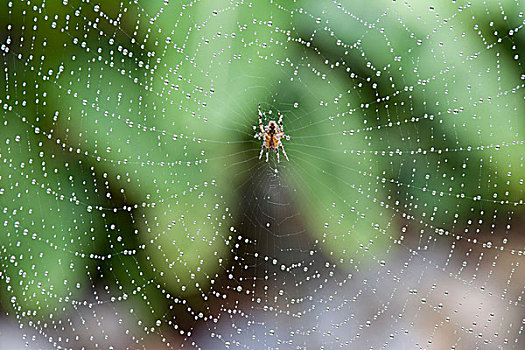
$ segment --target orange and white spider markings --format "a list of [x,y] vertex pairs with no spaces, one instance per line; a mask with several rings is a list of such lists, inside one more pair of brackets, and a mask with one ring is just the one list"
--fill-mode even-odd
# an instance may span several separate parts
[[278,114],[279,118],[277,123],[273,120],[270,120],[266,126],[263,126],[263,113],[262,113],[259,104],[258,108],[259,120],[259,125],[260,131],[253,136],[258,139],[263,139],[263,143],[261,149],[259,159],[261,159],[264,151],[266,148],[266,163],[269,159],[269,151],[275,150],[277,157],[277,161],[280,162],[279,155],[279,148],[281,149],[285,158],[289,161],[283,145],[281,141],[283,139],[289,140],[291,136],[284,134],[284,130],[282,118],[283,117],[279,111]]

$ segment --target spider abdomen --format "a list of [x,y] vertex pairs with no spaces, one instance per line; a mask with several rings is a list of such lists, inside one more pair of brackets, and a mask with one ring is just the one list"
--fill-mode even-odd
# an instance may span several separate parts
[[266,135],[265,140],[265,147],[272,150],[277,148],[279,145],[279,141],[276,135]]

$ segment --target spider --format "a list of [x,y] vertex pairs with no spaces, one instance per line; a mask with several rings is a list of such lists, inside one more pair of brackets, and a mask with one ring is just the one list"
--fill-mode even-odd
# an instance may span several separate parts
[[285,138],[286,140],[290,140],[290,136],[284,134],[283,127],[282,116],[279,111],[278,114],[279,118],[277,123],[273,120],[269,121],[267,126],[263,127],[263,113],[262,113],[259,104],[258,108],[259,120],[259,125],[260,131],[253,136],[258,139],[264,138],[264,141],[262,145],[260,154],[259,159],[261,159],[264,151],[266,147],[266,162],[268,162],[269,154],[269,150],[275,150],[277,157],[277,161],[280,162],[279,157],[279,146],[288,162],[289,160],[282,144],[281,139]]

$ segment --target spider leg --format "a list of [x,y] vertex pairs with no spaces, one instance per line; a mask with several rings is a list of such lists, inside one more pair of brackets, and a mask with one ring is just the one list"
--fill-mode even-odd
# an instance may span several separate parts
[[263,134],[259,132],[255,134],[254,137],[255,138],[260,139],[263,135]]
[[282,132],[280,133],[280,137],[286,139],[286,140],[290,140],[291,137],[290,136],[285,134]]
[[283,153],[287,161],[289,161],[289,158],[288,158],[283,145],[281,144],[280,146]]
[[260,154],[259,159],[261,159],[264,151],[265,146],[264,148],[264,143],[261,148],[261,150]]
[[280,127],[282,133],[284,131],[282,117],[283,119],[283,115],[278,111],[278,117],[279,115],[278,123]]
[[260,104],[258,105],[259,125],[260,129],[263,134],[265,133],[265,131],[263,125],[263,115],[260,108]]
[[267,148],[266,153],[266,162],[270,161],[269,160],[269,151]]
[[277,158],[277,162],[279,163],[280,162],[279,155],[279,148],[274,149],[276,150]]

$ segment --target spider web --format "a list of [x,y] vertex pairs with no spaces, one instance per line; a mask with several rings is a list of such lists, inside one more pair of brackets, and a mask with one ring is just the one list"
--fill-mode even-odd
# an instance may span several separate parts
[[[65,0],[61,3],[38,1],[6,1],[0,10],[2,67],[0,173],[1,232],[0,239],[0,342],[11,348],[300,348],[425,348],[519,348],[523,337],[523,261],[524,132],[523,7],[520,1],[452,2],[390,1],[362,2],[275,1],[103,2]],[[285,131],[292,139],[282,141],[290,160],[258,159],[262,140],[257,140],[259,103],[267,123],[282,112]]]

